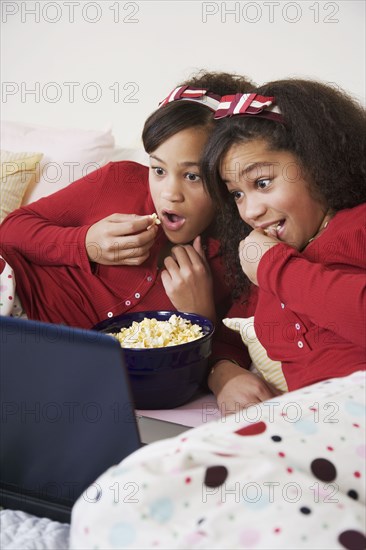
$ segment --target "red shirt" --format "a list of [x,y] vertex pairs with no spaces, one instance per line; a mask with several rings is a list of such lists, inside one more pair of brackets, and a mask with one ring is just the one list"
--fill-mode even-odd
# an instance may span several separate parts
[[255,328],[258,336],[271,359],[281,361],[284,375],[290,391],[328,378],[345,376],[366,366],[366,202],[356,207],[339,211],[329,223],[327,229],[300,253],[286,244],[280,244],[268,250],[259,263],[258,272],[259,293],[255,317]]
[[[85,328],[90,328],[101,320],[127,312],[149,310],[166,310],[175,309],[165,292],[157,265],[158,253],[167,241],[161,228],[149,258],[141,266],[108,266],[90,263],[85,248],[85,236],[89,227],[98,221],[114,213],[146,215],[156,211],[150,195],[148,180],[148,168],[133,162],[111,163],[73,183],[58,192],[10,214],[0,227],[1,254],[14,270],[18,294],[29,318],[47,322]],[[224,271],[218,251],[219,243],[213,239],[208,239],[206,253],[213,277],[216,308],[220,320],[231,305],[230,290],[224,283]],[[224,327],[218,320],[215,336],[215,358],[228,357],[244,365],[249,362],[239,336]]]

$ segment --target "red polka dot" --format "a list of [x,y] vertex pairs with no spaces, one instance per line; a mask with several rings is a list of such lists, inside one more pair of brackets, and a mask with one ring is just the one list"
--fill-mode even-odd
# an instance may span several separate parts
[[358,428],[361,426],[359,424],[355,423],[353,423],[353,426]]
[[11,276],[9,273],[8,278],[12,278],[12,274]]
[[89,528],[87,527],[84,528],[84,533],[87,534],[89,533]]
[[185,480],[185,483],[188,484],[191,482],[191,478],[189,477],[188,476]]
[[263,422],[258,422],[245,427],[238,430],[235,433],[241,436],[248,436],[257,435],[263,433],[267,428],[265,423]]
[[310,407],[309,410],[316,411],[317,411],[317,408],[313,407]]
[[226,457],[235,457],[238,455],[233,454],[218,452],[214,452],[213,454],[217,456]]
[[359,478],[361,477],[361,473],[357,471],[355,472],[354,473],[354,477]]
[[277,528],[274,529],[274,533],[280,533],[281,531],[281,529],[277,527]]
[[13,300],[13,297],[12,296],[8,296],[8,298],[9,300]]
[[327,450],[332,451],[334,450],[334,448],[330,446],[327,446]]
[[294,472],[293,471],[293,469],[291,468],[287,468],[287,472],[290,473]]
[[285,453],[281,452],[280,452],[277,454],[281,457],[285,457]]

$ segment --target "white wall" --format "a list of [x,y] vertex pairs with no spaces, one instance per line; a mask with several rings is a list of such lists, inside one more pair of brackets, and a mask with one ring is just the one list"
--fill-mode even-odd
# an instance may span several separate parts
[[3,1],[1,5],[2,37],[2,96],[1,101],[2,119],[57,126],[102,129],[111,125],[118,144],[128,146],[138,143],[144,120],[175,85],[195,70],[205,68],[246,74],[259,83],[275,78],[294,76],[311,77],[338,84],[364,103],[365,96],[365,4],[363,0],[314,1],[260,1],[234,2],[166,1],[40,1]]

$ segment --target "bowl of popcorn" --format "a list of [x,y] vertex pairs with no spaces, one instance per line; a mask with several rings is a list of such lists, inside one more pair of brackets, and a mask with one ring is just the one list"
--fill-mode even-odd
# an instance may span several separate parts
[[136,408],[141,409],[155,409],[174,408],[184,404],[194,395],[206,379],[208,368],[208,360],[211,353],[214,324],[209,320],[196,314],[173,311],[145,311],[125,314],[106,320],[96,325],[94,329],[109,334],[118,340],[122,348],[130,380]]

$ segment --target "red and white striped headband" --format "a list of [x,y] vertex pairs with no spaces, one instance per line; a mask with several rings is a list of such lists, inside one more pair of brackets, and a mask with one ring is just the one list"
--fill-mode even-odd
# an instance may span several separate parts
[[283,122],[284,119],[280,110],[275,104],[275,97],[262,96],[255,93],[247,93],[243,94],[227,95],[222,97],[214,115],[214,119],[218,119],[238,115],[256,115],[260,117]]
[[174,89],[163,101],[159,103],[159,108],[173,101],[180,100],[186,100],[203,104],[214,112],[220,104],[221,96],[213,93],[205,89],[201,89],[191,88],[188,86],[181,86]]

